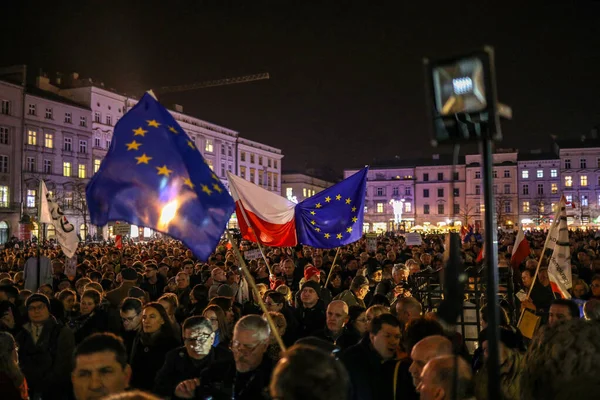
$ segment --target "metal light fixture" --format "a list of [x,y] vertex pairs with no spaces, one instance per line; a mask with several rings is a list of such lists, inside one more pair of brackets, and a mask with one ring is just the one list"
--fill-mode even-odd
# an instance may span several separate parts
[[435,106],[439,113],[444,116],[460,113],[482,112],[487,106],[486,92],[483,80],[484,76],[483,65],[482,60],[476,57],[471,57],[446,65],[441,65],[434,67],[432,71],[435,96]]

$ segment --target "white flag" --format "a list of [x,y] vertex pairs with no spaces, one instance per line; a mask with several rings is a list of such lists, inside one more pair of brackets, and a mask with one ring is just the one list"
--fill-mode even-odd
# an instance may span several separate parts
[[[555,249],[555,244],[558,240],[559,234],[559,227],[561,220],[561,211],[564,207],[566,216],[566,200],[565,196],[562,196],[560,202],[558,203],[556,212],[554,216],[554,219],[548,232],[547,243],[547,249]],[[566,225],[566,218],[565,223]]]
[[78,239],[74,225],[69,222],[59,206],[53,199],[48,196],[48,192],[45,184],[42,179],[40,182],[40,195],[39,218],[39,223],[47,223],[54,226],[57,240],[66,256],[71,259],[76,253],[78,243]]
[[48,199],[47,201],[48,193],[47,188],[44,181],[40,179],[39,192],[39,197],[40,201],[38,213],[38,219],[40,223],[54,224],[50,212],[48,204]]
[[568,291],[572,286],[572,276],[570,256],[570,246],[568,234],[568,229],[566,215],[566,204],[561,200],[560,205],[560,209],[557,240],[554,244],[554,250],[549,262],[548,273],[553,292],[557,292],[561,293],[562,297],[567,299],[572,298]]

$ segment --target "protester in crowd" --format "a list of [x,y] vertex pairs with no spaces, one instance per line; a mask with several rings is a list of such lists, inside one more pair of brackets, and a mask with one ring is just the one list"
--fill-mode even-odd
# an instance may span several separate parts
[[370,291],[369,284],[369,280],[363,276],[357,276],[351,282],[349,290],[344,291],[334,298],[334,300],[341,300],[345,302],[348,306],[360,306],[366,308],[364,299]]
[[27,382],[24,375],[21,371],[19,365],[17,343],[11,334],[7,332],[0,332],[0,392],[2,395],[2,399],[9,400],[28,400],[29,396]]
[[188,316],[192,316],[201,315],[204,310],[208,304],[208,290],[204,284],[196,284],[193,288],[190,294],[190,307],[187,313]]
[[548,326],[554,326],[561,322],[580,318],[580,312],[579,307],[574,301],[566,299],[555,299],[551,304],[549,311],[548,320]]
[[361,338],[356,332],[347,328],[348,316],[349,310],[347,304],[340,300],[335,300],[327,306],[326,317],[326,323],[324,328],[313,335],[315,336],[331,342],[342,350],[344,350],[358,343]]
[[[275,364],[281,357],[282,348],[279,343],[276,339],[273,328],[271,330],[271,334],[269,342],[269,346],[267,350],[267,355]],[[284,338],[287,328],[287,324],[284,316],[280,312],[276,312],[270,311],[269,314],[275,326],[280,337]],[[266,316],[267,315],[263,314],[263,319],[267,320]]]
[[368,332],[368,323],[366,315],[366,311],[363,307],[357,306],[350,306],[348,314],[348,321],[347,325],[348,329],[354,332],[354,334],[361,338]]
[[156,374],[161,367],[168,352],[179,345],[179,340],[175,335],[168,316],[163,306],[157,302],[153,302],[145,305],[142,312],[142,329],[138,334],[134,340],[130,361],[133,372],[131,381],[131,385],[135,388],[151,391]]
[[313,335],[318,331],[323,328],[326,319],[325,312],[325,308],[324,304],[320,298],[320,285],[313,281],[308,281],[303,284],[300,293],[300,304],[297,305],[294,315],[299,324],[298,335],[300,337],[304,337]]
[[219,346],[225,348],[229,347],[231,337],[228,325],[226,319],[225,314],[219,306],[215,305],[209,305],[204,311],[202,315],[211,323],[212,328],[215,335],[213,341],[213,347]]
[[396,316],[399,320],[403,328],[412,320],[420,318],[422,314],[423,310],[421,303],[416,299],[412,297],[401,297],[395,304],[395,308]]
[[76,348],[73,357],[73,370],[71,374],[74,395],[76,400],[95,400],[113,394],[119,393],[127,389],[132,375],[132,370],[127,361],[127,353],[122,339],[110,333],[96,333],[84,339]]
[[87,289],[83,294],[80,304],[80,314],[70,325],[74,332],[76,345],[80,343],[87,337],[94,333],[103,332],[108,331],[108,316],[104,310],[100,309],[101,294],[97,290],[91,289]]
[[448,338],[440,335],[433,335],[424,338],[414,345],[410,354],[412,362],[408,371],[409,371],[412,377],[413,385],[413,389],[419,387],[422,372],[425,365],[432,359],[438,356],[451,355],[453,354],[452,344]]
[[126,268],[121,270],[120,274],[122,281],[120,286],[106,293],[106,298],[109,302],[111,306],[116,308],[120,305],[124,298],[128,297],[129,290],[137,284],[138,276],[136,271],[132,268]]
[[178,322],[177,317],[177,312],[179,305],[179,301],[177,295],[173,293],[165,293],[158,299],[158,303],[162,305],[166,312],[169,317],[169,321],[172,327],[174,333],[176,337],[180,337],[181,331],[181,327]]
[[122,337],[127,350],[128,360],[132,349],[134,340],[141,330],[142,312],[143,304],[138,298],[127,297],[122,301],[120,308],[120,316],[122,323],[122,328],[120,336]]
[[270,385],[270,394],[272,399],[301,400],[305,399],[320,400],[347,400],[350,387],[348,374],[342,363],[330,354],[312,346],[304,345],[295,345],[287,351],[274,370]]
[[156,301],[163,293],[166,285],[166,281],[163,276],[158,274],[158,267],[154,262],[149,262],[144,265],[144,278],[141,284],[140,283],[140,288],[149,294],[150,301]]
[[473,399],[473,382],[472,373],[468,363],[460,357],[449,355],[432,358],[424,367],[422,372],[418,389],[421,400],[469,400]]

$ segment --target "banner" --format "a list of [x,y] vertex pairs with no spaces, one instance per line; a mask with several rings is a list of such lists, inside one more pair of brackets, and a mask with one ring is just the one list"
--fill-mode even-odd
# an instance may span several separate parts
[[64,253],[68,258],[72,258],[75,254],[78,244],[78,239],[74,225],[70,223],[62,211],[60,207],[49,195],[44,181],[40,179],[40,187],[39,191],[40,195],[39,218],[40,223],[46,223],[54,226],[57,240],[61,247]]
[[563,298],[570,299],[571,297],[568,291],[572,286],[572,278],[570,254],[570,244],[569,242],[565,203],[561,199],[557,240],[554,246],[554,250],[549,262],[548,271],[550,282],[553,292],[557,292],[561,294]]

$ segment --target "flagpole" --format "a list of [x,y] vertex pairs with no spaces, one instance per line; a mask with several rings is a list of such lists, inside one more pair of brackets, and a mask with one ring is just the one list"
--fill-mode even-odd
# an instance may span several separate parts
[[228,230],[226,230],[227,237],[231,244],[234,251],[240,262],[242,271],[247,281],[250,285],[253,291],[253,293],[260,306],[271,329],[275,338],[279,345],[282,351],[286,351],[286,348],[274,322],[271,317],[261,296],[256,286],[254,279],[249,271],[247,266],[245,262],[239,249],[239,245],[235,243],[233,238]]
[[338,255],[340,251],[340,247],[338,247],[335,255],[334,258],[332,265],[328,274],[328,276],[325,283],[324,288],[326,288],[332,274]]

